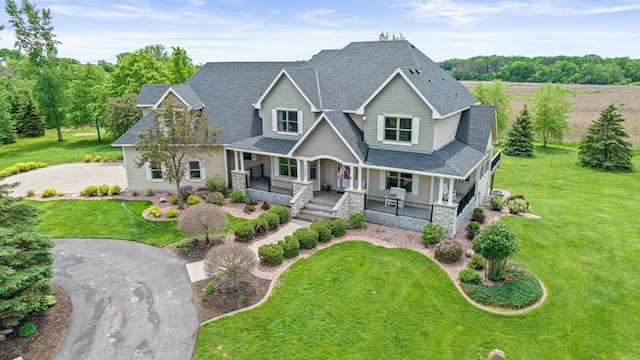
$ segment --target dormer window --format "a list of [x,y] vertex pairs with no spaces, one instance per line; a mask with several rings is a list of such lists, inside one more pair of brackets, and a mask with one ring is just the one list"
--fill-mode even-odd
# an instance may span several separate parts
[[279,132],[283,132],[298,133],[298,120],[297,111],[281,110],[277,110],[277,129]]
[[407,142],[411,142],[412,136],[412,118],[390,117],[386,117],[385,120],[384,135],[384,139],[390,141]]

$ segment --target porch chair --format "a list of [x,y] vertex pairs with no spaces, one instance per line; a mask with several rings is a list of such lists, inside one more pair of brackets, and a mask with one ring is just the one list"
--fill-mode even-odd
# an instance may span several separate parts
[[[444,183],[443,188],[443,201],[448,201],[449,192],[447,183]],[[452,193],[452,201],[457,201],[457,194],[455,190],[453,190]]]
[[404,208],[404,203],[406,194],[406,190],[402,188],[395,187],[391,187],[389,195],[385,196],[385,206],[397,206],[401,209]]

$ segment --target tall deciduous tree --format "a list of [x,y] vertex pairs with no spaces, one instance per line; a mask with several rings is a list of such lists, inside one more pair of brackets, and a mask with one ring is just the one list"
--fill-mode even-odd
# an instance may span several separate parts
[[51,290],[50,281],[53,275],[52,267],[53,261],[50,251],[54,244],[51,240],[35,232],[34,228],[39,221],[38,217],[39,211],[34,207],[23,202],[18,198],[10,197],[9,192],[18,184],[10,184],[0,183],[0,300],[0,325],[5,326],[16,324],[31,312],[43,310],[56,302],[49,294]]
[[142,84],[160,84],[169,83],[169,75],[164,62],[155,58],[152,54],[142,49],[132,53],[126,53],[119,59],[112,74],[112,85],[113,87],[112,94],[119,96],[130,93],[139,94]]
[[187,80],[190,76],[194,74],[196,68],[193,64],[192,60],[187,54],[185,50],[178,47],[172,47],[173,51],[169,59],[170,62],[169,67],[171,78],[170,82],[176,84],[180,84]]
[[[140,168],[150,163],[162,163],[163,178],[169,182],[176,185],[176,193],[180,193],[180,183],[188,172],[188,159],[195,159],[219,151],[220,145],[216,142],[221,130],[209,126],[208,121],[201,112],[167,97],[156,111],[153,124],[140,134],[140,140],[133,148],[140,154],[136,160],[136,166]],[[178,195],[178,205],[182,206],[182,198]]]
[[101,126],[108,96],[107,80],[108,76],[103,67],[98,65],[87,64],[85,65],[77,65],[74,67],[75,73],[75,78],[70,87],[69,116],[72,124],[79,126],[88,125],[95,126],[97,130],[98,140],[101,141],[100,126]]
[[497,117],[498,127],[499,131],[504,131],[507,126],[508,120],[510,116],[510,100],[513,96],[508,93],[502,81],[498,80],[495,80],[489,84],[478,83],[472,92],[475,98],[483,104],[486,105],[495,105]]
[[104,125],[107,129],[107,132],[110,139],[116,140],[120,137],[135,124],[141,119],[143,113],[141,109],[136,106],[137,96],[136,94],[127,94],[125,95],[110,99],[106,106],[103,116]]
[[533,118],[534,130],[542,137],[543,143],[543,147],[546,147],[548,140],[551,138],[562,142],[565,130],[569,128],[568,121],[568,114],[573,104],[568,97],[568,93],[562,84],[558,84],[554,85],[550,83],[540,85],[536,91],[533,102]]
[[534,138],[533,129],[533,125],[531,121],[531,117],[526,104],[516,117],[516,119],[508,133],[504,151],[507,155],[522,156],[532,156],[534,148],[533,143]]
[[586,167],[597,168],[607,170],[622,170],[629,171],[633,170],[633,166],[632,162],[633,152],[631,143],[624,139],[629,137],[622,124],[625,120],[614,105],[610,104],[607,108],[602,111],[599,118],[588,127],[587,134],[582,137],[579,148],[579,153],[578,157],[581,164]]

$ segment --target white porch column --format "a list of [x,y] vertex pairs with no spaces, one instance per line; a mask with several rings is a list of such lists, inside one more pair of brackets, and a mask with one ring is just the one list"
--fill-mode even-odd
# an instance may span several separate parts
[[439,179],[438,194],[438,198],[437,203],[441,204],[442,203],[443,195],[443,178],[441,177],[437,178]]
[[239,156],[238,151],[234,151],[234,170],[237,171],[239,170]]
[[297,160],[296,158],[297,168],[297,181],[301,181],[302,179],[302,171],[304,171],[303,166],[303,164],[301,160]]
[[240,165],[240,169],[243,173],[245,171],[244,154],[244,152],[239,152]]
[[358,188],[357,186],[358,191],[362,191],[363,190],[362,187],[362,166],[361,166],[359,167],[358,168]]
[[303,160],[303,176],[304,182],[307,182],[309,178],[308,173],[308,160]]
[[453,196],[452,196],[454,189],[454,180],[455,179],[451,178],[449,180],[449,187],[448,191],[449,191],[448,197],[448,201],[447,203],[448,205],[452,205],[453,203]]
[[354,189],[354,174],[355,176],[354,170],[354,166],[352,165],[350,165],[350,184],[349,189]]

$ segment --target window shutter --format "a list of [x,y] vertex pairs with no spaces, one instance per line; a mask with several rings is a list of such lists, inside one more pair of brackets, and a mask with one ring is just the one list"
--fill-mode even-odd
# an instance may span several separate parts
[[412,124],[411,143],[414,144],[418,144],[419,132],[419,119],[418,117],[414,117],[412,120]]
[[416,174],[413,174],[412,177],[412,194],[414,195],[418,195],[419,190],[419,186],[420,176]]
[[297,111],[298,125],[298,134],[303,134],[304,130],[303,125],[303,111]]
[[257,154],[253,153],[251,155],[251,160],[253,161],[257,161]]
[[276,109],[272,109],[272,129],[275,133],[277,130],[277,111]]
[[150,162],[146,162],[145,165],[146,175],[146,179],[148,180],[152,180],[152,176]]
[[272,157],[273,163],[272,167],[273,171],[272,171],[275,176],[279,176],[280,175],[279,170],[279,158],[277,157]]
[[199,164],[201,176],[201,180],[202,180],[206,179],[205,166],[205,162],[203,161],[199,161]]
[[185,173],[185,180],[191,180],[190,173],[190,161],[193,161],[189,159],[188,161],[187,159],[187,171]]
[[384,139],[384,127],[385,117],[382,115],[378,115],[377,132],[377,141],[383,141]]
[[385,190],[386,188],[386,171],[382,170],[379,170],[379,190]]

